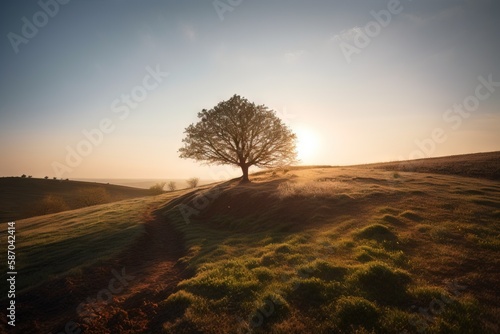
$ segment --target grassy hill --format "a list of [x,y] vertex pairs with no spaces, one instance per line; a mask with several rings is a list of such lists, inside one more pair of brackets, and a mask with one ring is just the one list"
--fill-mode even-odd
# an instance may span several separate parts
[[43,179],[14,177],[4,177],[0,179],[0,188],[1,192],[0,199],[1,203],[0,210],[0,222],[22,219],[42,214],[79,208],[94,204],[100,204],[112,202],[149,195],[152,193],[147,190],[129,187],[106,184],[64,180]]
[[400,171],[408,171],[454,175],[483,178],[500,181],[500,152],[489,152],[483,153],[458,155],[452,156],[404,161],[386,163],[382,163],[367,165],[375,168],[379,168],[387,170]]
[[[287,171],[268,171],[254,174],[250,185],[240,185],[234,181],[150,197],[146,197],[17,221],[19,281],[19,331],[28,330],[32,332],[63,331],[69,323],[88,333],[436,333],[494,333],[499,330],[500,306],[498,300],[500,281],[500,184],[495,180],[457,175],[383,169],[383,164],[351,167],[292,168]],[[130,278],[123,289],[115,293],[111,282],[121,270]],[[450,170],[459,170],[460,159],[450,158],[440,164]],[[2,228],[1,240],[3,245],[6,237]]]

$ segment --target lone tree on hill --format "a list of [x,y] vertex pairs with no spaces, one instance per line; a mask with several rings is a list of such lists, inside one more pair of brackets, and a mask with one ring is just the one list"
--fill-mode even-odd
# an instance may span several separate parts
[[265,167],[274,167],[292,164],[296,159],[296,135],[276,116],[274,112],[263,105],[257,105],[238,95],[234,95],[229,100],[221,102],[210,110],[203,109],[198,115],[198,123],[189,125],[185,130],[186,136],[183,140],[184,145],[179,151],[181,158],[189,158],[209,164],[226,164],[239,166],[242,170],[242,182],[249,182],[248,171],[250,166]]

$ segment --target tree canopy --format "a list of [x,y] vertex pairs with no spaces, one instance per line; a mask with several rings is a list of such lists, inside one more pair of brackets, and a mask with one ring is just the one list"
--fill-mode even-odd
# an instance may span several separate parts
[[221,102],[210,110],[204,109],[198,113],[199,122],[189,125],[185,130],[186,137],[182,140],[184,145],[179,151],[181,158],[189,158],[209,164],[226,164],[239,166],[242,170],[242,181],[249,181],[248,170],[250,166],[265,167],[274,167],[292,164],[296,159],[296,135],[276,116],[275,112],[263,105],[257,105],[238,95],[234,95],[229,100]]

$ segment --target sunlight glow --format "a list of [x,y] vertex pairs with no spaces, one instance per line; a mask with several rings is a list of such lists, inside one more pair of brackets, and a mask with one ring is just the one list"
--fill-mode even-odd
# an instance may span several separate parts
[[298,159],[300,160],[299,164],[311,164],[319,151],[320,141],[317,134],[312,130],[306,127],[302,126],[294,129],[297,136],[297,147]]

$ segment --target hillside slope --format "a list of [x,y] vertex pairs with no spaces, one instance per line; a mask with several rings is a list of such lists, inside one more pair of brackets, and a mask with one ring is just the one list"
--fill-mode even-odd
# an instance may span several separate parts
[[[0,178],[0,222],[13,221],[39,215],[45,213],[44,210],[50,209],[51,203],[55,202],[59,205],[53,209],[62,208],[53,212],[79,208],[87,206],[97,200],[100,204],[119,201],[132,198],[151,195],[150,190],[115,185],[75,181],[65,181],[61,180],[11,177]],[[52,201],[43,205],[43,201],[51,198]]]
[[364,166],[396,171],[408,171],[454,175],[483,178],[500,181],[500,152],[489,152],[487,153],[480,153],[459,155],[443,157],[421,159],[405,161],[371,164]]
[[[455,333],[494,333],[499,331],[500,304],[498,300],[500,281],[500,184],[496,180],[420,172],[386,171],[375,166],[337,167],[326,166],[262,172],[253,175],[251,184],[241,185],[236,180],[157,196],[139,198],[17,221],[19,279],[18,310],[19,323],[14,332],[63,333],[68,324],[89,333]],[[115,289],[116,277],[126,278],[123,289]],[[2,245],[7,237],[4,228],[0,233]]]
[[203,333],[251,332],[260,333],[408,333],[485,333],[498,331],[500,278],[498,274],[500,245],[500,186],[497,182],[481,179],[420,173],[399,173],[363,168],[332,168],[298,169],[282,175],[262,174],[249,185],[225,185],[185,196],[181,203],[171,202],[164,209],[169,220],[184,233],[189,253],[181,261],[196,272],[193,277],[180,283],[177,292],[166,299],[160,308],[167,318],[164,329],[168,333],[188,333],[194,330]]
[[[171,262],[170,268],[176,263],[171,257],[179,258],[175,254],[182,250],[182,239],[173,231],[158,225],[152,213],[157,207],[186,192],[178,191],[156,196],[149,196],[25,219],[16,222],[16,260],[15,267],[18,274],[16,278],[16,286],[17,323],[15,329],[6,324],[5,312],[1,311],[0,333],[47,333],[52,330],[57,333],[66,331],[65,327],[68,322],[78,319],[77,307],[89,298],[95,300],[97,292],[108,286],[115,272],[118,278],[123,267],[127,274],[134,274],[134,269],[150,279],[159,279],[148,268],[156,268],[158,263]],[[0,244],[7,245],[7,223],[0,232]],[[7,286],[2,284],[0,302],[3,306],[7,301]],[[1,272],[7,272],[7,260],[4,254],[0,266]],[[176,246],[168,248],[164,246],[165,240],[173,240]],[[159,266],[163,270],[170,266]]]

